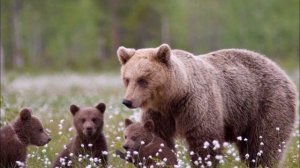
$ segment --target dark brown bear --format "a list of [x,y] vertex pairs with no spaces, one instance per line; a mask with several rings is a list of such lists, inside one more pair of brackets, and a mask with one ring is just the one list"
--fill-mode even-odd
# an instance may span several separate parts
[[87,154],[93,158],[98,158],[98,165],[105,167],[107,164],[107,146],[106,139],[103,133],[103,129],[104,121],[103,123],[104,114],[106,106],[102,103],[100,103],[95,107],[90,107],[80,108],[75,105],[70,105],[70,110],[73,116],[73,123],[76,129],[77,133],[76,137],[72,139],[66,147],[59,155],[54,163],[53,167],[72,167],[72,164],[68,165],[69,161],[80,155],[85,155]]
[[124,132],[125,138],[125,142],[123,146],[127,153],[123,153],[117,149],[116,154],[121,158],[128,161],[132,163],[137,167],[141,167],[145,166],[148,167],[152,166],[157,167],[169,167],[177,165],[177,159],[175,153],[168,147],[166,142],[162,139],[154,134],[154,129],[155,129],[153,121],[149,120],[143,124],[139,122],[133,123],[131,120],[127,119],[125,121],[125,128]]
[[17,119],[13,121],[9,124],[1,128],[0,136],[0,143],[1,147],[0,154],[0,167],[26,167],[27,146],[30,145],[42,146],[48,143],[51,139],[44,129],[42,124],[38,118],[32,115],[31,109],[27,108],[21,109],[20,115]]
[[[241,159],[251,167],[259,166],[268,167],[278,167],[283,159],[283,152],[278,152],[279,144],[288,143],[295,125],[298,98],[295,85],[281,69],[272,61],[259,53],[242,49],[224,49],[197,56],[186,51],[180,50],[172,50],[169,45],[163,44],[156,48],[146,48],[137,50],[130,48],[120,47],[117,52],[119,60],[122,65],[121,70],[122,79],[126,88],[123,104],[130,108],[140,108],[142,112],[142,122],[152,119],[155,124],[155,132],[172,146],[175,134],[185,140],[191,153],[195,153],[191,157],[193,163],[201,159],[205,161],[204,166],[215,166],[218,162],[215,156],[222,154],[222,148],[214,149],[212,143],[218,141],[221,145],[224,141],[235,142],[239,150]],[[247,138],[247,141],[238,141],[237,137]],[[206,143],[211,144],[206,148],[202,147]],[[259,157],[258,154],[262,149],[263,153]],[[204,160],[209,155],[211,160]],[[259,145],[262,140],[264,145]]]

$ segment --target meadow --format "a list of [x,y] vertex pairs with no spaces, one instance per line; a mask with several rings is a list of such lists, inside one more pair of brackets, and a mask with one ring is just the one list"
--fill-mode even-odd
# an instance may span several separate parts
[[[125,92],[118,73],[92,74],[59,73],[61,74],[35,75],[25,75],[7,74],[1,81],[1,126],[14,119],[18,114],[21,107],[31,107],[34,114],[41,119],[46,129],[51,136],[52,140],[48,145],[41,147],[30,146],[28,152],[28,168],[51,167],[51,163],[55,160],[56,156],[63,148],[68,143],[69,139],[75,135],[75,131],[72,125],[72,116],[68,109],[71,104],[75,104],[81,107],[86,106],[93,106],[100,102],[104,102],[107,107],[104,120],[105,124],[104,132],[107,139],[109,149],[108,153],[109,159],[108,166],[114,168],[134,167],[129,163],[127,163],[120,159],[114,154],[116,149],[122,150],[124,121],[125,117],[135,120],[139,120],[139,111],[129,109],[121,104],[122,97]],[[283,152],[279,149],[286,147],[287,151],[284,163],[284,167],[297,168],[300,166],[300,136],[299,127],[293,133],[293,138],[290,144],[283,144],[278,148],[278,152]],[[219,160],[221,168],[247,167],[245,164],[241,163],[239,155],[233,144],[220,144],[225,147],[223,156],[220,156]],[[180,168],[190,167],[189,154],[183,141],[177,140],[176,145]],[[95,160],[91,159],[87,156],[82,156],[76,163],[77,167],[94,167]],[[259,159],[259,154],[256,159]]]

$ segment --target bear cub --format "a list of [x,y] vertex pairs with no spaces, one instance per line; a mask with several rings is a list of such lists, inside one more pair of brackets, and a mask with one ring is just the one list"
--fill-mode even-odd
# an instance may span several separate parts
[[106,154],[107,150],[107,146],[106,139],[103,133],[103,128],[104,122],[103,120],[106,107],[104,103],[100,103],[95,107],[90,107],[80,108],[75,105],[70,105],[70,111],[73,116],[73,123],[76,130],[77,134],[70,142],[66,147],[59,155],[54,163],[53,167],[72,167],[72,159],[74,159],[80,155],[84,155],[88,154],[91,158],[98,158],[97,165],[105,167],[108,159]]
[[23,108],[20,112],[19,117],[7,125],[1,128],[0,135],[0,142],[1,146],[0,155],[0,167],[26,167],[27,146],[30,145],[43,146],[47,144],[51,139],[45,131],[41,122],[37,117],[32,115],[31,109],[27,108]]
[[148,167],[152,166],[157,167],[171,166],[177,165],[177,159],[175,154],[173,150],[167,146],[167,143],[162,139],[154,134],[154,127],[155,129],[154,123],[151,119],[147,121],[143,124],[139,122],[134,122],[129,119],[125,119],[125,131],[124,129],[125,141],[123,147],[126,151],[126,154],[116,149],[116,153],[120,158],[132,163],[137,167],[141,167],[145,166]]

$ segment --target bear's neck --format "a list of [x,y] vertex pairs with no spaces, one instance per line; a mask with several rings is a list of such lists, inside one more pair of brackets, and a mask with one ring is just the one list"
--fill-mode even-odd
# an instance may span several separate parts
[[105,136],[101,133],[97,133],[97,134],[90,136],[86,136],[82,134],[77,135],[76,140],[77,138],[78,143],[86,145],[90,144],[94,144],[94,142],[97,142]]
[[26,126],[24,126],[24,123],[18,119],[12,123],[13,130],[14,130],[21,143],[22,143],[26,146],[28,146],[30,144],[30,140],[29,136],[26,131],[27,129],[31,129],[30,128],[26,128]]
[[170,74],[171,75],[167,77],[168,84],[167,82],[164,88],[164,92],[160,95],[156,102],[145,108],[142,108],[143,111],[146,111],[150,109],[152,110],[162,112],[160,113],[165,114],[171,111],[177,113],[176,111],[180,111],[181,108],[184,107],[184,103],[187,102],[189,91],[189,87],[188,83],[189,77],[186,71],[186,68],[182,61],[178,59],[178,58],[174,56],[170,65],[168,74]]

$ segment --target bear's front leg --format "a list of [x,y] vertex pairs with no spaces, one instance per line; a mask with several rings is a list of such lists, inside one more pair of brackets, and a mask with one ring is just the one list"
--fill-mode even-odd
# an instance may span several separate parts
[[190,134],[186,136],[186,141],[187,141],[190,153],[189,152],[192,163],[195,167],[199,167],[202,165],[206,167],[216,167],[219,162],[219,160],[215,158],[218,155],[222,155],[222,145],[223,141],[221,137],[218,138],[218,135],[214,135],[210,134],[211,135],[204,134],[197,132],[191,132]]
[[174,117],[170,115],[163,116],[160,112],[154,111],[150,109],[146,110],[148,111],[143,111],[142,114],[142,123],[144,123],[150,119],[154,122],[155,127],[154,131],[157,136],[161,138],[167,143],[168,147],[169,147],[175,151],[176,151],[175,146],[175,139],[176,127],[176,123]]

